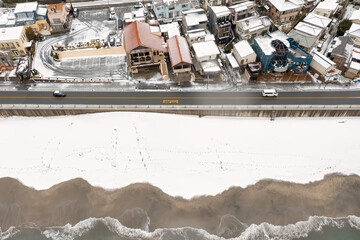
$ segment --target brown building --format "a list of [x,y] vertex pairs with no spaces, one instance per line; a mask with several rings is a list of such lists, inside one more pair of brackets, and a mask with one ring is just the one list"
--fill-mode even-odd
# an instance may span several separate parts
[[177,35],[173,36],[175,37],[170,38],[167,42],[173,72],[177,73],[182,72],[191,72],[192,60],[187,42],[185,38]]
[[165,52],[167,52],[166,46],[163,38],[150,32],[150,28],[148,24],[136,21],[125,27],[124,32],[124,44],[131,73],[138,73],[139,68],[147,68],[155,66],[159,66],[159,67],[163,76],[168,74],[165,58]]
[[282,23],[280,24],[288,23],[294,20],[296,16],[300,13],[301,9],[304,5],[304,2],[300,0],[269,0],[264,8],[268,9],[268,14],[271,19],[276,23]]
[[0,72],[11,71],[14,67],[14,63],[11,57],[11,52],[0,51]]

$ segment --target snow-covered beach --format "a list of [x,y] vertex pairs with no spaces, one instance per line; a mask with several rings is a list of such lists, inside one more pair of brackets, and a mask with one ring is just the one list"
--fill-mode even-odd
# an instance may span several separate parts
[[160,188],[165,192],[174,196],[178,195],[188,198],[198,195],[215,195],[233,186],[244,187],[265,178],[291,181],[302,183],[322,179],[325,174],[336,172],[360,174],[360,143],[357,139],[360,133],[360,119],[358,118],[278,119],[271,121],[267,118],[238,118],[204,117],[143,113],[129,113],[121,112],[55,117],[13,117],[0,119],[0,143],[2,155],[0,170],[0,177],[12,177],[18,179],[28,186],[38,189],[45,189],[63,181],[78,177],[82,177],[94,185],[110,189],[123,187],[134,182],[148,182]]

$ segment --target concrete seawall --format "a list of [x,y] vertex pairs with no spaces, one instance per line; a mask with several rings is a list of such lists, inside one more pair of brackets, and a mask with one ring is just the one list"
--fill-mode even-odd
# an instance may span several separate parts
[[208,106],[164,105],[143,105],[139,106],[121,105],[122,106],[114,105],[0,105],[0,116],[4,117],[13,116],[49,116],[72,115],[91,113],[124,111],[131,112],[146,112],[165,113],[206,116],[226,116],[249,117],[269,117],[273,118],[280,117],[333,117],[360,116],[360,105],[342,105],[332,106],[326,105],[322,106],[294,105],[268,106],[269,105],[251,106]]

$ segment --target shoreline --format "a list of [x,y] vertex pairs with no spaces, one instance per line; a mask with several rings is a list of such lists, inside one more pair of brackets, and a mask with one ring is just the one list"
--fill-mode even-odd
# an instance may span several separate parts
[[[191,227],[206,230],[208,233],[218,235],[220,223],[227,225],[234,225],[235,218],[245,226],[238,226],[242,231],[248,226],[265,222],[275,225],[285,225],[308,220],[310,216],[344,217],[351,215],[360,216],[360,175],[350,175],[332,174],[324,177],[324,179],[306,184],[301,184],[275,180],[262,180],[246,188],[234,187],[214,196],[200,196],[187,200],[180,197],[174,197],[165,193],[160,189],[149,184],[136,183],[119,189],[109,191],[98,187],[94,187],[84,180],[79,178],[57,184],[46,190],[35,190],[24,185],[14,178],[0,178],[0,217],[1,229],[5,230],[12,226],[20,226],[25,223],[32,222],[40,227],[63,226],[69,223],[74,226],[83,220],[93,217],[99,218],[110,217],[117,219],[126,226],[145,229],[146,221],[150,218],[149,231],[161,228],[168,228]],[[228,215],[235,217],[231,217],[221,218]]]

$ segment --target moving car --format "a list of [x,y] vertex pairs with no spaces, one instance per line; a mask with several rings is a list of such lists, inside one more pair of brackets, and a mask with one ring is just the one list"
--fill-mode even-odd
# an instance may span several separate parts
[[141,3],[136,3],[134,4],[134,8],[143,8],[143,4],[140,2]]
[[55,97],[66,97],[66,93],[63,91],[57,91],[59,90],[55,91],[54,90],[53,95]]
[[278,95],[278,93],[276,89],[264,89],[262,92],[262,96],[265,97],[277,97]]

